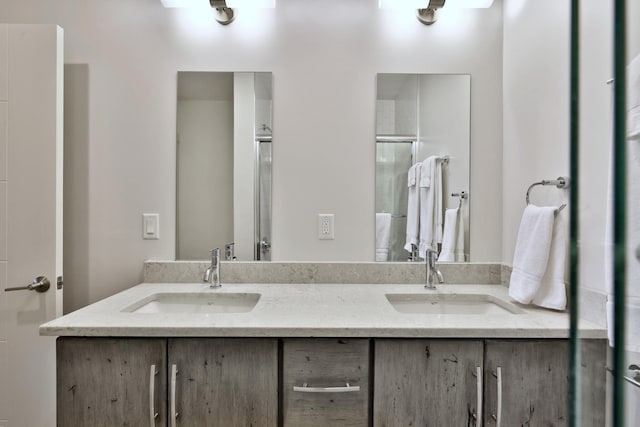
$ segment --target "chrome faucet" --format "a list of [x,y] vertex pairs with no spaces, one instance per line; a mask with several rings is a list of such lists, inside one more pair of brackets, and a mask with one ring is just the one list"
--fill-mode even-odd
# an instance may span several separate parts
[[430,289],[436,289],[434,277],[435,275],[435,278],[439,284],[444,283],[444,279],[442,274],[436,266],[437,255],[437,251],[431,249],[427,249],[426,254],[425,262],[426,266],[426,279],[425,288]]
[[211,264],[204,273],[203,282],[210,283],[210,288],[219,288],[222,286],[220,280],[220,251],[219,247],[214,249],[210,250],[211,254]]

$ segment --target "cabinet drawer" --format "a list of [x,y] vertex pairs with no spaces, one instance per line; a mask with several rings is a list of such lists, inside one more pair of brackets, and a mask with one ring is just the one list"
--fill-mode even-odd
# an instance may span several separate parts
[[288,339],[283,341],[283,419],[285,427],[329,426],[336,427],[346,426],[351,427],[369,425],[369,339]]

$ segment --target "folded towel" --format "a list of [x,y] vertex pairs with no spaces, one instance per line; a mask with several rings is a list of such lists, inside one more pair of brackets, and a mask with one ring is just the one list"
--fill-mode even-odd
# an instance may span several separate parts
[[423,188],[427,188],[431,187],[432,171],[433,166],[436,164],[436,156],[432,156],[425,159],[422,163],[422,167],[420,172],[419,181],[419,186]]
[[420,233],[419,256],[425,259],[427,249],[437,250],[437,244],[442,242],[443,225],[442,192],[442,170],[441,163],[437,160],[437,156],[432,156],[424,160],[421,175],[425,175],[425,171],[429,171],[430,175],[430,187],[420,187]]
[[627,98],[628,107],[627,130],[627,137],[630,139],[640,139],[640,55],[638,55],[630,62],[627,68],[628,83]]
[[540,287],[533,298],[533,304],[546,308],[557,310],[565,310],[567,305],[565,278],[565,268],[566,246],[564,228],[564,224],[556,214],[546,271],[541,281]]
[[444,228],[442,246],[441,252],[438,257],[438,261],[443,262],[451,262],[456,261],[456,257],[455,253],[457,249],[457,243],[458,241],[457,236],[458,232],[459,210],[457,207],[452,209],[446,209],[444,223]]
[[391,221],[392,217],[390,213],[376,213],[376,261],[387,261],[388,259],[391,225]]
[[419,226],[419,214],[420,210],[419,199],[419,188],[417,184],[419,179],[422,167],[422,163],[417,163],[410,168],[408,172],[408,201],[407,212],[406,235],[406,241],[404,247],[408,252],[412,252],[412,245],[418,246]]
[[513,268],[510,281],[509,295],[517,301],[524,304],[529,304],[539,289],[547,267],[554,225],[555,207],[539,207],[529,204],[525,209],[521,220],[514,255]]

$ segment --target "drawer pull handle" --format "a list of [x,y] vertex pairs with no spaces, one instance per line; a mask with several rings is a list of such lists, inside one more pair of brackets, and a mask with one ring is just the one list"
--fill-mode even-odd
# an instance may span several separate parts
[[345,384],[345,386],[329,387],[310,387],[306,382],[301,386],[293,386],[293,391],[297,392],[316,393],[329,393],[352,392],[360,392],[360,386],[352,386],[348,383]]
[[155,376],[159,373],[156,369],[156,365],[152,364],[150,367],[150,371],[149,388],[150,388],[149,395],[149,416],[150,426],[153,427],[155,426],[155,420],[159,415],[155,409]]
[[177,379],[178,369],[176,364],[172,364],[171,368],[170,391],[170,427],[176,427],[176,421],[179,415],[176,409],[176,385]]

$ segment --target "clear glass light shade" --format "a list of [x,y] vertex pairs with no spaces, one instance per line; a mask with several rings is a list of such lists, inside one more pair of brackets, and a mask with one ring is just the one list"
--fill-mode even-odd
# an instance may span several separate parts
[[[429,4],[429,0],[378,0],[379,8],[413,9],[427,8]],[[449,8],[453,7],[458,8],[487,8],[491,6],[494,0],[446,0],[444,7]]]

